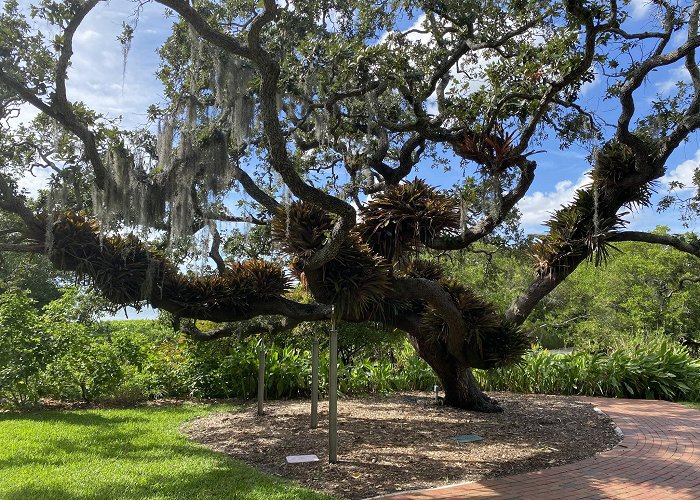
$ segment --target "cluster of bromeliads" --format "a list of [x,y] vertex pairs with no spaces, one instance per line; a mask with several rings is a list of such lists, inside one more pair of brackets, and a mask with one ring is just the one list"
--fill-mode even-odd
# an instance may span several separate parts
[[[449,323],[429,301],[407,297],[400,293],[400,279],[411,278],[437,283],[461,314],[464,326],[460,349],[474,367],[490,367],[503,365],[519,358],[529,345],[527,334],[504,319],[490,304],[466,287],[449,279],[437,263],[423,257],[425,246],[437,236],[459,233],[461,208],[453,198],[417,179],[387,189],[370,200],[360,213],[360,221],[345,240],[335,257],[318,268],[309,271],[304,265],[326,242],[335,218],[310,202],[296,201],[283,205],[271,220],[272,238],[291,259],[290,270],[320,304],[334,304],[340,317],[348,321],[370,321],[401,328],[401,318],[415,317],[422,336],[442,345],[450,342]],[[123,305],[147,302],[167,309],[177,316],[215,319],[218,311],[227,310],[227,316],[245,320],[257,314],[252,312],[251,304],[284,297],[292,285],[292,280],[279,265],[262,260],[228,263],[225,271],[210,275],[195,277],[184,275],[162,254],[147,247],[134,236],[102,236],[97,223],[80,214],[65,213],[53,223],[53,244],[50,251],[51,260],[60,268],[71,270],[88,279],[113,303]],[[621,191],[618,181],[635,170],[634,157],[622,144],[611,142],[597,155],[591,186],[580,190],[571,204],[556,212],[548,224],[551,231],[532,246],[539,274],[545,274],[560,267],[573,267],[584,258],[605,261],[610,245],[605,235],[625,224],[618,214],[619,203],[647,203],[649,196],[648,184],[632,193]],[[495,145],[487,145],[493,153],[499,154]],[[464,156],[473,152],[457,151]]]

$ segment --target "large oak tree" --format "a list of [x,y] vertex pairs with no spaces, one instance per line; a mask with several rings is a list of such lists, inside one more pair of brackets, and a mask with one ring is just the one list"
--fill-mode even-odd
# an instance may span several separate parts
[[[650,204],[653,182],[665,175],[667,158],[700,127],[700,70],[697,65],[699,2],[656,0],[645,23],[632,22],[626,1],[476,0],[315,0],[290,2],[235,0],[154,0],[175,17],[171,35],[159,51],[163,62],[157,74],[164,86],[167,103],[149,108],[153,126],[144,130],[124,130],[66,95],[75,33],[92,10],[111,8],[100,0],[42,1],[28,11],[7,0],[0,22],[0,100],[3,125],[0,140],[0,207],[16,221],[2,231],[3,250],[45,252],[57,268],[76,272],[116,305],[149,304],[173,314],[183,331],[203,340],[254,331],[286,329],[305,321],[327,320],[334,310],[341,320],[377,323],[402,330],[442,380],[448,405],[494,412],[500,408],[477,388],[469,369],[499,366],[517,360],[529,341],[519,326],[539,303],[585,259],[603,263],[612,243],[626,240],[666,244],[700,257],[699,245],[671,236],[626,230],[621,211]],[[590,184],[551,217],[548,233],[531,248],[537,263],[531,282],[506,311],[498,310],[472,290],[449,279],[429,256],[467,248],[497,232],[534,181],[541,140],[548,136],[592,146]],[[222,256],[218,221],[241,222],[285,256],[286,270],[269,258],[228,263]],[[647,114],[635,113],[635,100],[651,73],[684,63],[690,83],[680,83],[670,97],[657,97]],[[216,264],[216,273],[182,273],[178,260],[190,240],[205,229],[211,235],[208,253]],[[454,167],[456,190],[443,193],[414,176],[420,165],[461,165],[466,166],[467,179]],[[606,96],[616,110],[614,120],[582,105],[578,93],[598,72],[607,84]],[[38,166],[53,170],[52,184],[37,203],[18,192],[17,177]],[[294,275],[309,290],[314,301],[300,304],[287,296]],[[17,109],[30,104],[41,113],[30,126],[11,123]],[[202,334],[190,320],[203,319],[223,323],[219,330]],[[121,40],[126,58],[136,25],[125,24]]]

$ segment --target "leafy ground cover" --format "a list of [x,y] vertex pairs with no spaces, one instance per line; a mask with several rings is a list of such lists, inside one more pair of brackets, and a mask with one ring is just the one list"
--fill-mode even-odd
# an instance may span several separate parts
[[666,338],[649,339],[646,343],[630,344],[606,353],[576,352],[569,354],[558,354],[547,350],[535,349],[524,356],[522,362],[514,366],[488,371],[479,371],[474,374],[486,390],[532,393],[656,399],[700,401],[700,360],[692,358],[686,348]]
[[319,499],[329,498],[261,473],[247,466],[188,441],[178,429],[185,421],[218,410],[232,410],[226,406],[183,405],[183,406],[65,411],[46,411],[27,414],[9,413],[0,416],[0,496],[4,499],[110,499],[119,498],[142,499]]

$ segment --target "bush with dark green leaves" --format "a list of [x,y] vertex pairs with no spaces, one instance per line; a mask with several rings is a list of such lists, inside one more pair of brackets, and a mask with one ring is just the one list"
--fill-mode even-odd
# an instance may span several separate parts
[[[241,342],[231,339],[207,344],[194,341],[185,341],[186,353],[183,374],[189,388],[189,394],[196,397],[253,398],[257,390],[259,343],[258,339],[249,339]],[[339,358],[338,377],[338,390],[344,394],[357,394],[371,392],[389,392],[399,390],[423,390],[432,388],[438,382],[432,370],[416,354],[406,340],[402,341],[394,346],[391,357],[353,357],[349,364]],[[266,396],[272,399],[310,396],[311,388],[311,350],[273,343],[264,346],[266,355],[265,378]],[[322,342],[320,351],[319,388],[322,394],[327,392],[329,356],[327,344]]]
[[82,294],[75,288],[65,290],[62,296],[45,306],[42,321],[44,330],[62,347],[48,366],[44,378],[44,392],[65,399],[81,399],[88,402],[109,394],[120,384],[124,375],[123,369],[124,361],[122,353],[127,351],[113,342],[108,333],[94,318],[96,311],[93,307],[90,296]]
[[39,396],[39,382],[41,374],[58,349],[57,341],[44,327],[33,301],[25,290],[10,290],[0,294],[0,398],[15,406],[26,407],[36,402]]

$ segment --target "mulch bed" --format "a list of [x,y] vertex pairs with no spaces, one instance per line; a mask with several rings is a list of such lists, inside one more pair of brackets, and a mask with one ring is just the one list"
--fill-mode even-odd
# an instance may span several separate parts
[[[483,414],[439,406],[427,393],[405,393],[389,396],[366,396],[358,399],[344,398],[338,404],[338,463],[328,464],[327,403],[319,402],[319,428],[310,430],[310,402],[301,400],[266,402],[264,416],[259,417],[253,404],[241,412],[212,414],[190,422],[184,430],[194,440],[264,471],[296,481],[308,487],[348,499],[365,498],[394,492],[521,473],[577,461],[614,447],[620,440],[614,431],[614,423],[607,417],[595,412],[590,404],[569,397],[499,393],[490,394],[502,403],[505,412],[498,414]],[[316,454],[321,459],[318,463],[286,464],[286,455]],[[453,436],[477,433],[483,441],[462,444],[454,441]]]

